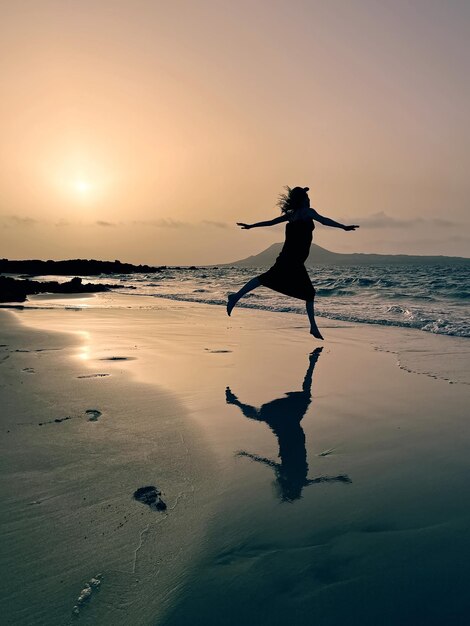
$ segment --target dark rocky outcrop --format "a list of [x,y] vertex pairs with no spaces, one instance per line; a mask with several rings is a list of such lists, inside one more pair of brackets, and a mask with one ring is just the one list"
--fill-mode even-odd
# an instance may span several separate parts
[[161,271],[161,268],[144,265],[135,265],[128,263],[122,263],[118,260],[110,261],[80,259],[53,261],[55,260],[16,260],[0,259],[0,274],[26,274],[30,276],[61,275],[73,275],[89,276],[103,274],[120,274],[143,273],[151,273]]
[[0,302],[21,302],[25,301],[28,295],[43,293],[57,293],[62,294],[85,293],[103,292],[115,288],[122,288],[122,286],[117,284],[83,284],[81,278],[76,277],[67,282],[61,283],[54,281],[46,281],[22,280],[4,276],[0,276]]

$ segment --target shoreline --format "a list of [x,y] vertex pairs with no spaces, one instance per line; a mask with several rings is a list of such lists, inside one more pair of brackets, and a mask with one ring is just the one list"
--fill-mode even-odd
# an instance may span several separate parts
[[[358,319],[341,316],[330,316],[319,313],[315,318],[327,322],[336,322],[343,324],[373,326],[386,329],[393,328],[414,332],[418,331],[423,333],[427,336],[446,337],[462,340],[468,340],[469,336],[456,333],[439,332],[397,322],[372,319]],[[126,293],[127,286],[116,286],[115,289],[122,289],[123,291],[114,291],[107,294],[110,298],[110,302],[119,300],[123,297],[150,299],[162,300],[207,306],[215,306],[225,308],[226,301],[203,300],[185,295],[168,295],[137,293]],[[31,295],[25,303],[17,302],[0,303],[0,310],[33,310],[37,308],[46,308],[35,303],[43,299],[51,303],[55,300],[64,300],[68,297],[72,299],[81,299],[88,296],[93,298],[103,293],[97,292],[61,294],[44,293]],[[286,315],[305,316],[304,309],[300,310],[284,308],[276,309],[266,306],[242,301],[234,310],[246,309],[252,311],[258,311]],[[60,306],[54,307],[50,304],[50,308],[61,308]]]
[[[461,384],[470,385],[470,343],[467,337],[426,332],[419,329],[400,326],[376,324],[371,322],[341,320],[316,315],[321,329],[355,329],[354,336],[360,340],[373,344],[375,349],[391,354],[396,360],[397,365],[407,372],[441,379],[452,384]],[[179,307],[188,307],[184,310],[199,310],[224,309],[224,305],[194,301],[163,296],[149,296],[138,294],[108,292],[97,294],[41,294],[30,297],[27,305],[18,304],[0,305],[0,312],[4,310],[19,314],[30,311],[60,310],[77,311],[93,308],[106,309],[153,309]],[[234,316],[251,314],[260,319],[266,318],[277,327],[287,329],[294,327],[301,329],[299,321],[307,327],[306,316],[297,312],[281,312],[247,306],[240,306],[234,312]],[[326,337],[324,344],[317,344],[315,339],[310,341],[310,346],[322,345],[326,346],[333,337]],[[232,326],[231,322],[238,326],[237,317],[226,318],[228,329]],[[218,316],[220,323],[225,318],[223,314]],[[35,324],[32,316],[28,322]],[[309,337],[304,337],[308,346]]]
[[[460,494],[466,489],[468,437],[465,430],[468,387],[453,380],[462,376],[451,337],[417,340],[417,332],[325,321],[328,337],[314,358],[308,355],[322,344],[313,340],[297,316],[241,309],[228,319],[215,306],[151,299],[129,308],[133,296],[113,296],[117,308],[99,306],[109,301],[107,295],[72,301],[64,308],[0,311],[3,331],[10,333],[9,345],[1,347],[2,394],[6,398],[2,429],[9,430],[2,449],[2,495],[7,504],[0,526],[11,538],[4,558],[10,578],[6,601],[17,623],[64,625],[85,582],[103,573],[101,587],[80,610],[79,619],[85,624],[183,626],[190,616],[192,624],[248,623],[275,624],[294,619],[297,624],[335,626],[352,617],[362,624],[439,624],[446,615],[470,614],[465,605],[464,576],[457,555],[470,547],[460,528],[470,515]],[[131,498],[135,488],[155,484],[170,508],[163,516]],[[455,379],[435,378],[429,363],[438,352]],[[415,360],[426,375],[417,375],[406,365]],[[86,410],[100,410],[96,423],[88,420]],[[399,369],[393,350],[403,350]],[[443,355],[441,338],[453,348]],[[32,576],[27,560],[42,574]]]

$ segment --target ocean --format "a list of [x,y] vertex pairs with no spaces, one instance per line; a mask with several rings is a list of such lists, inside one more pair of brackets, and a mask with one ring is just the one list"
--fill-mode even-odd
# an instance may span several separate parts
[[[466,265],[403,265],[319,266],[308,269],[317,293],[316,304],[316,314],[329,319],[413,328],[426,332],[470,338],[470,263]],[[168,267],[154,273],[125,275],[102,275],[98,277],[84,277],[84,282],[120,283],[126,293],[132,287],[132,293],[178,300],[225,305],[228,293],[237,290],[248,280],[265,269],[230,267]],[[305,314],[304,302],[283,295],[266,288],[261,287],[244,297],[237,306],[274,311]],[[64,277],[43,277],[49,279],[64,280]]]

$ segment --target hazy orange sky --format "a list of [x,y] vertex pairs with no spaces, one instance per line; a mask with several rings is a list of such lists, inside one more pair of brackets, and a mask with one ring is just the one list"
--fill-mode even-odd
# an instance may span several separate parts
[[254,254],[283,237],[282,228],[240,231],[233,223],[276,217],[276,198],[284,185],[309,185],[313,206],[323,215],[363,225],[355,234],[319,227],[315,241],[330,250],[352,252],[470,255],[469,201],[470,3],[465,0],[389,0],[269,1],[13,0],[0,6],[0,256],[11,258],[104,258],[163,264],[196,264],[226,262]]

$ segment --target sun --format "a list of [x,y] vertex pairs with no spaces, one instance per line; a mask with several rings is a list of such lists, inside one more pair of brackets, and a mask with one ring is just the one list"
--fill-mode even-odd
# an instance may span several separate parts
[[97,207],[111,193],[115,179],[107,163],[96,161],[92,158],[85,158],[87,155],[72,155],[63,155],[60,163],[57,155],[57,162],[49,162],[47,173],[50,185],[54,190],[55,194],[72,209],[88,210]]
[[75,193],[81,197],[85,197],[89,195],[92,190],[92,184],[88,180],[82,179],[77,179],[73,181],[72,186]]

